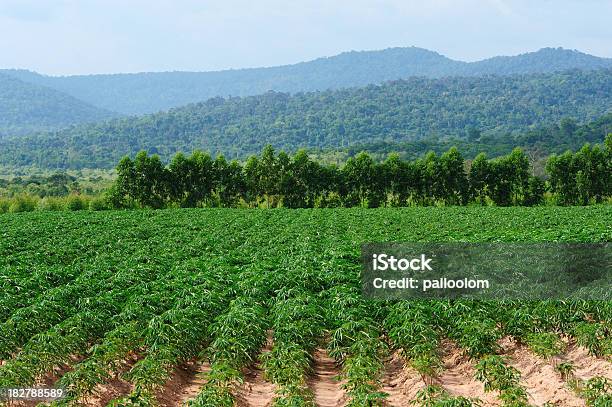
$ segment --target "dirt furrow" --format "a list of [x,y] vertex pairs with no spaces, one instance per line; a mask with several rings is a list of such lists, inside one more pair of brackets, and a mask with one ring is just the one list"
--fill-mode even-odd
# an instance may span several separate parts
[[206,383],[205,375],[210,369],[209,364],[196,361],[191,361],[176,368],[172,376],[161,391],[155,395],[160,406],[165,407],[177,407],[181,406],[187,401],[196,397],[199,392],[201,387]]
[[401,407],[410,406],[410,401],[414,399],[417,392],[425,386],[425,384],[418,373],[414,369],[407,367],[399,351],[394,353],[390,359],[385,362],[385,370],[382,381],[383,385],[381,390],[389,395],[386,404],[393,407]]
[[[274,384],[265,380],[263,371],[258,360],[253,367],[247,368],[244,374],[244,384],[237,389],[236,394],[236,398],[240,407],[267,407],[271,404],[275,396],[275,388]],[[273,343],[272,335],[270,332],[266,345],[260,354],[271,351]]]
[[475,372],[474,363],[464,356],[460,348],[453,341],[445,340],[442,344],[442,360],[444,369],[441,373],[436,382],[453,396],[461,396],[471,398],[476,398],[482,401],[482,405],[487,407],[492,406],[497,406],[501,404],[497,397],[497,392],[485,392],[483,383],[475,379]]
[[561,358],[561,361],[570,362],[575,366],[574,374],[578,379],[587,380],[596,376],[602,376],[612,380],[612,362],[589,355],[588,351],[586,348],[579,346],[574,343],[569,343],[567,351]]
[[505,353],[509,358],[509,365],[517,369],[521,375],[521,384],[524,385],[530,397],[530,403],[537,405],[542,405],[548,402],[566,407],[577,407],[584,406],[584,401],[577,396],[555,370],[552,364],[545,361],[534,354],[526,346],[519,346],[514,342],[506,338],[501,343]]
[[324,349],[317,349],[314,354],[314,372],[308,383],[311,390],[313,391],[316,405],[322,407],[338,407],[344,405],[344,391],[341,383],[335,378],[340,374],[340,370],[336,365],[334,359],[330,357]]

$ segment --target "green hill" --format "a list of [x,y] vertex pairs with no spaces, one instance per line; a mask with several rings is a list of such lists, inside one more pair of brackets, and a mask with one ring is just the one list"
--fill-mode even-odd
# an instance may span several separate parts
[[165,160],[178,151],[207,150],[213,153],[221,152],[232,158],[243,158],[250,154],[257,153],[267,144],[290,151],[302,147],[324,150],[335,150],[376,143],[399,143],[426,141],[430,145],[450,140],[471,138],[474,143],[486,140],[492,145],[538,127],[555,124],[564,118],[571,118],[578,124],[594,120],[612,111],[612,70],[572,71],[561,73],[487,77],[429,79],[415,78],[360,88],[289,95],[271,92],[263,95],[229,99],[217,98],[158,114],[118,119],[96,124],[77,126],[53,133],[0,141],[0,164],[60,168],[111,168],[125,154],[133,155],[141,149],[160,154]]
[[153,113],[219,96],[245,96],[261,94],[271,90],[290,93],[356,87],[416,76],[435,78],[450,76],[480,76],[486,74],[505,75],[552,72],[573,69],[589,70],[612,67],[612,59],[600,58],[575,51],[558,48],[546,48],[538,51],[510,57],[498,57],[470,63],[450,59],[435,52],[415,47],[406,47],[377,51],[347,52],[339,55],[296,64],[276,67],[230,70],[214,72],[172,72],[52,77],[40,75],[29,71],[9,70],[5,72],[21,80],[53,88],[98,107],[127,114]]
[[62,128],[70,125],[98,121],[110,118],[116,115],[78,100],[71,96],[50,88],[24,82],[8,75],[0,73],[0,137],[4,136],[19,135]]

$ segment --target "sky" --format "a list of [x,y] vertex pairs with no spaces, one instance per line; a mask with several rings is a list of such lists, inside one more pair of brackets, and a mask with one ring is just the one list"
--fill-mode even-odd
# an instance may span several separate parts
[[612,0],[263,0],[0,0],[0,68],[24,68],[51,75],[187,70],[204,71],[289,64],[354,50],[372,50],[392,47],[415,46],[430,49],[454,59],[472,61],[498,55],[514,55],[547,47],[563,47],[612,58]]

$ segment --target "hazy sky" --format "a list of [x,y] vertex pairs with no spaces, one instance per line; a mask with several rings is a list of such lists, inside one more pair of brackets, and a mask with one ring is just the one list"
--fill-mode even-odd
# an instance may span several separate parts
[[612,0],[260,0],[0,0],[0,68],[25,68],[49,74],[69,74],[188,70],[199,71],[286,64],[332,55],[345,51],[379,49],[397,46],[417,46],[437,51],[454,59],[475,60],[497,55],[512,55],[549,46],[575,49],[601,56],[612,57]]

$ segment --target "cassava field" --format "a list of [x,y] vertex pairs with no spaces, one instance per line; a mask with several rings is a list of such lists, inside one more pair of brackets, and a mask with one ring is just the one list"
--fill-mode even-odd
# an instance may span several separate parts
[[65,388],[67,397],[54,405],[269,406],[376,406],[472,406],[611,406],[612,303],[547,301],[533,302],[437,301],[374,302],[363,299],[360,289],[360,245],[365,242],[409,241],[428,242],[612,242],[612,205],[591,207],[338,209],[288,210],[186,209],[182,210],[0,214],[0,388],[41,386]]

